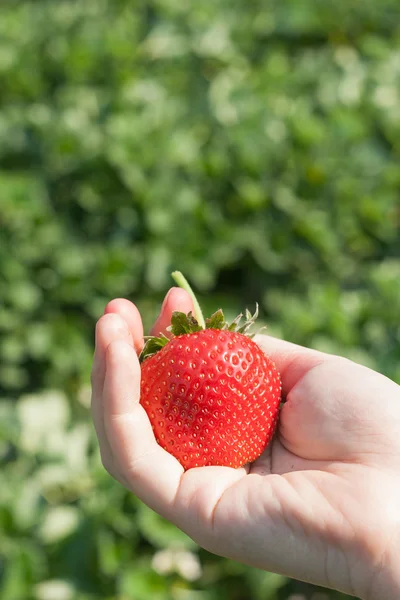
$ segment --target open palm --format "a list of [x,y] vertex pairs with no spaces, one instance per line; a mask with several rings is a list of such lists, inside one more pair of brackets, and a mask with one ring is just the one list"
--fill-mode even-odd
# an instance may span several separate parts
[[[398,469],[400,454],[400,388],[387,378],[344,359],[304,348],[266,336],[257,336],[256,341],[275,362],[281,374],[285,399],[277,434],[263,455],[254,463],[237,470],[226,467],[203,467],[184,471],[179,462],[156,443],[147,415],[139,403],[140,369],[137,355],[143,344],[143,326],[136,306],[125,300],[115,300],[109,304],[96,329],[96,347],[92,376],[92,410],[104,465],[110,473],[154,510],[175,524],[209,551],[265,569],[368,598],[375,598],[373,590],[389,577],[393,548],[400,548],[399,524],[400,480]],[[183,290],[172,288],[151,333],[166,332],[173,310],[193,311],[190,297]],[[379,598],[391,598],[380,593]]]

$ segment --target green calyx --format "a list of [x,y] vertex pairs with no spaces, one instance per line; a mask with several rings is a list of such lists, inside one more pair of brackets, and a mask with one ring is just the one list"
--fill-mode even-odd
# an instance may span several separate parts
[[[167,330],[175,337],[183,335],[196,333],[206,329],[214,329],[224,331],[237,332],[252,338],[256,334],[250,334],[249,331],[258,317],[258,304],[256,304],[256,312],[252,315],[248,309],[244,314],[240,314],[230,323],[226,321],[222,309],[217,310],[212,316],[204,320],[204,318],[197,300],[187,281],[182,274],[178,272],[174,272],[173,277],[176,282],[191,295],[196,313],[196,317],[190,312],[187,314],[177,311],[173,312],[171,319],[171,324]],[[171,340],[163,334],[159,337],[151,336],[146,337],[146,342],[144,347],[140,356],[140,362],[154,355],[160,350]],[[246,319],[242,322],[244,316]]]

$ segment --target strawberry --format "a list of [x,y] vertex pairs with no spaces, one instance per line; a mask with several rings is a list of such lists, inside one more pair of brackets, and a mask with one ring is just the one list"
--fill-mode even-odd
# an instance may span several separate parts
[[[170,330],[173,337],[148,338],[141,356],[141,403],[148,415],[157,441],[162,447],[175,456],[185,469],[201,466],[222,465],[236,468],[253,461],[262,454],[273,435],[277,422],[281,397],[281,383],[279,374],[274,364],[246,333],[257,318],[246,311],[247,322],[240,326],[242,314],[230,325],[226,323],[222,311],[218,311],[205,322],[195,300],[197,319],[191,314],[173,313]],[[193,295],[193,293],[181,274],[173,273],[174,278]]]

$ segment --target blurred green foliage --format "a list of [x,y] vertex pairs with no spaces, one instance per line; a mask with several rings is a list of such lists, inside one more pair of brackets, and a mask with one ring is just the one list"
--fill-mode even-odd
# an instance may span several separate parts
[[400,381],[400,8],[397,0],[255,0],[250,3],[233,0],[84,0],[3,0],[0,7],[0,456],[0,596],[7,600],[165,600],[283,600],[291,597],[324,600],[341,596],[210,556],[111,481],[101,467],[87,409],[94,323],[111,297],[126,296],[138,303],[148,327],[169,284],[169,272],[177,267],[190,278],[209,310],[222,304],[231,314],[259,300],[270,331],[287,339],[349,356]]

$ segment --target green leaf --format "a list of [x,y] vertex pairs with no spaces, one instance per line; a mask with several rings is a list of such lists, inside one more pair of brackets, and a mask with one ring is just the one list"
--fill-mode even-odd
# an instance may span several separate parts
[[206,328],[209,329],[224,329],[226,324],[224,315],[222,309],[220,309],[214,313],[210,318],[206,319]]
[[170,600],[171,597],[166,584],[165,577],[160,576],[151,569],[150,565],[145,565],[142,560],[141,563],[136,562],[134,569],[130,564],[120,573],[118,580],[119,593],[121,598],[133,598],[136,600],[147,600],[150,598],[156,600]]
[[246,319],[244,323],[244,324],[237,328],[237,332],[244,334],[242,335],[247,335],[250,329],[255,323],[258,317],[259,313],[259,308],[257,303],[256,306],[256,310],[253,316],[247,308],[246,311]]
[[203,330],[191,312],[187,314],[178,311],[174,311],[172,315],[171,321],[171,325],[168,329],[176,336],[193,333]]
[[144,347],[140,355],[140,362],[143,362],[147,358],[151,357],[164,347],[169,341],[166,336],[163,335],[159,337],[150,337],[148,338]]
[[109,576],[115,575],[118,571],[120,567],[120,556],[117,538],[112,532],[103,528],[98,531],[97,540],[97,549],[99,557],[99,562],[102,572]]

